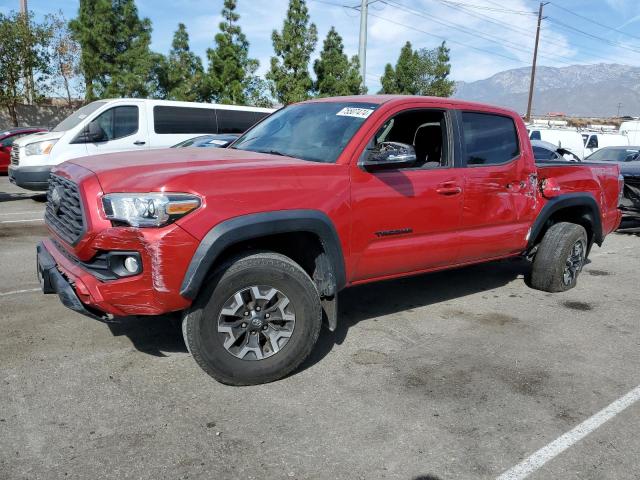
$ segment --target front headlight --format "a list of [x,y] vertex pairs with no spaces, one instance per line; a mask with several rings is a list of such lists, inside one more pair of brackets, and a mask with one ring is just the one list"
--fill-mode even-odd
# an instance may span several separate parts
[[34,142],[36,143],[27,144],[25,148],[26,155],[45,155],[49,153],[57,141],[58,140],[46,140],[48,141]]
[[194,195],[178,193],[116,193],[105,195],[102,199],[104,212],[107,218],[116,222],[122,222],[135,227],[159,227],[171,223],[198,208],[201,204],[200,198]]

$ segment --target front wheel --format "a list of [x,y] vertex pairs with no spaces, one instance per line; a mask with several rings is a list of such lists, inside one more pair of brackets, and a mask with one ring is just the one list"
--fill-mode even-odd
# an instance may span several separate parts
[[183,334],[188,348],[196,361],[210,376],[223,383],[233,385],[250,385],[270,382],[282,378],[299,366],[310,353],[319,335],[322,317],[320,299],[314,283],[302,268],[286,256],[273,253],[255,253],[234,259],[216,271],[183,319]]
[[542,291],[553,292],[564,292],[576,286],[578,276],[584,265],[588,251],[588,241],[585,229],[581,226],[573,223],[562,222],[552,225],[546,232],[537,250],[533,263],[531,275],[531,286]]

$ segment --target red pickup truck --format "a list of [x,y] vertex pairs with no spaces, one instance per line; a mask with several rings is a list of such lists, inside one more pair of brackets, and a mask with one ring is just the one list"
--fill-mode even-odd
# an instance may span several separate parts
[[56,167],[52,172],[45,217],[51,235],[37,247],[39,277],[44,293],[57,293],[66,307],[107,322],[115,317],[183,312],[182,330],[188,348],[199,365],[214,378],[227,384],[244,385],[273,381],[296,369],[312,350],[324,320],[329,329],[336,329],[338,291],[353,285],[524,255],[532,261],[530,284],[535,288],[556,293],[573,287],[593,243],[601,245],[606,235],[616,229],[622,217],[618,208],[622,183],[617,165],[564,163],[536,166],[525,126],[516,113],[495,107],[449,99],[397,96],[359,96],[321,99],[287,106],[260,122],[226,149],[175,149],[120,153],[73,160]]

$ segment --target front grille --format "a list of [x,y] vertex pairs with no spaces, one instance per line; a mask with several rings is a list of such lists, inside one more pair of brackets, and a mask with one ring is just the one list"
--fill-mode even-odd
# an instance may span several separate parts
[[77,185],[71,181],[56,175],[51,174],[49,181],[49,187],[47,195],[47,204],[45,212],[45,221],[63,240],[72,245],[76,244],[84,233],[84,220],[79,190]]
[[17,166],[19,165],[19,148],[17,145],[12,148],[11,152],[10,159],[12,165]]

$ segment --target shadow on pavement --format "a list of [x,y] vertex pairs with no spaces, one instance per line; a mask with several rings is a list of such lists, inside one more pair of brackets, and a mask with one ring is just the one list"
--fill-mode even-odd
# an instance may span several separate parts
[[31,199],[37,202],[41,203],[46,202],[46,194],[42,193],[14,193],[0,192],[0,203],[5,202],[16,201],[20,200]]
[[178,318],[174,316],[160,316],[156,317],[148,316],[149,317],[142,316],[138,317],[127,317],[119,319],[116,323],[108,323],[107,325],[113,336],[120,336],[125,335],[130,339],[134,347],[139,351],[153,356],[164,357],[166,352],[175,352],[186,353],[187,349],[184,343],[180,327],[180,323]]

